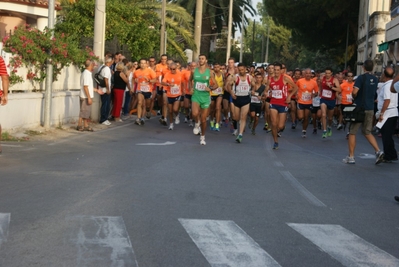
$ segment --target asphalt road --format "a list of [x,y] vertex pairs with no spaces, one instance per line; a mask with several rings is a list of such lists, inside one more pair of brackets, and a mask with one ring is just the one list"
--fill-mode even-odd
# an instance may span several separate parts
[[255,136],[246,131],[242,144],[236,143],[228,128],[223,127],[220,132],[206,132],[207,146],[199,146],[199,137],[192,134],[192,129],[182,122],[171,132],[153,117],[143,126],[133,125],[133,119],[94,133],[76,133],[68,137],[51,142],[37,141],[4,144],[0,164],[0,266],[155,266],[296,266],[399,266],[399,204],[393,200],[394,195],[399,195],[398,163],[374,165],[373,149],[362,136],[358,135],[355,166],[341,163],[348,151],[344,132],[334,130],[332,137],[321,139],[321,133],[301,139],[301,129],[286,129],[281,137],[279,150],[272,150],[273,139],[259,127]]

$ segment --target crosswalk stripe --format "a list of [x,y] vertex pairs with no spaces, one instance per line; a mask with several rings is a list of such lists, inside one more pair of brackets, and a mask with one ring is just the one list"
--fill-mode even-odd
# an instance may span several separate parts
[[298,232],[338,261],[344,266],[359,267],[382,267],[399,267],[399,260],[386,252],[373,245],[339,225],[302,224],[288,223],[289,226]]
[[67,218],[68,223],[71,230],[69,234],[69,240],[73,245],[77,247],[77,253],[76,266],[138,266],[131,242],[122,217],[90,216],[73,216]]
[[211,266],[227,266],[234,267],[238,266],[255,267],[276,267],[281,266],[266,252],[249,236],[238,226],[233,221],[211,220],[179,219],[180,222]]
[[10,220],[10,213],[0,213],[0,245],[4,242],[8,241],[7,240],[9,226]]

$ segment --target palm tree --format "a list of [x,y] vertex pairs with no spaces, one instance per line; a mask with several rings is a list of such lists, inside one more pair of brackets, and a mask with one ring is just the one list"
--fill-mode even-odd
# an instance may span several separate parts
[[[167,39],[167,44],[171,46],[183,57],[185,54],[181,47],[178,43],[186,43],[187,48],[194,49],[196,47],[193,36],[193,17],[184,8],[179,5],[174,3],[168,2],[166,6],[166,14],[165,21],[167,29],[173,30],[176,34],[176,38],[171,38],[168,34]],[[132,0],[136,5],[143,10],[149,10],[154,12],[159,15],[159,20],[161,20],[161,14],[162,4],[160,1],[150,0]]]
[[[207,0],[203,0],[202,36],[200,52],[205,54],[209,53],[210,44],[212,37],[221,33],[223,26],[226,26],[228,22],[229,0],[217,0],[213,1]],[[242,20],[242,8],[245,7],[245,10],[253,16],[257,13],[252,5],[251,0],[233,0],[233,30],[232,34],[234,35],[235,30],[241,28]],[[174,0],[178,4],[185,8],[193,16],[195,16],[196,0]],[[245,25],[249,21],[245,14],[244,17]]]

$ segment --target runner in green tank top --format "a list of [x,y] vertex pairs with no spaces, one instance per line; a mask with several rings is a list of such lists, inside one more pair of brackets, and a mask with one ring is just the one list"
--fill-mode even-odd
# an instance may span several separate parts
[[[198,63],[199,67],[195,69],[191,77],[192,93],[192,116],[195,123],[193,131],[194,134],[197,135],[201,132],[200,143],[202,145],[206,145],[205,139],[206,125],[207,127],[206,119],[209,114],[209,109],[211,100],[210,95],[210,91],[216,88],[217,84],[214,78],[214,74],[207,65],[207,59],[205,55],[200,55]],[[202,118],[200,123],[199,118]]]

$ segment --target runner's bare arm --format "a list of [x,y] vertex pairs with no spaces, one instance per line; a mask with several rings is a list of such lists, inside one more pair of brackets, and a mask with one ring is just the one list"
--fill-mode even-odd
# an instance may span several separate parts
[[334,85],[331,89],[337,92],[341,92],[341,87],[339,83],[338,79],[334,78],[333,82],[333,86]]

